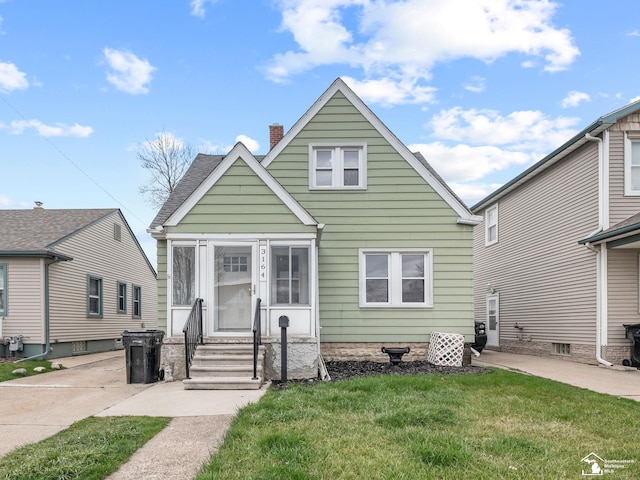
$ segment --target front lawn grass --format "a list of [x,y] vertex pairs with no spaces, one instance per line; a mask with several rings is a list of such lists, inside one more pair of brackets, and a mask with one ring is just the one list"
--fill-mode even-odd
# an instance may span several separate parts
[[640,404],[634,401],[596,393],[549,380],[497,369],[481,375],[382,375],[332,383],[319,383],[309,387],[290,383],[286,390],[270,390],[260,401],[241,409],[219,450],[202,470],[197,479],[462,479],[576,479],[591,471],[590,464],[581,461],[592,452],[606,460],[630,461],[610,475],[617,479],[640,479]]
[[44,373],[52,371],[50,361],[42,360],[30,360],[18,363],[8,362],[0,362],[0,382],[21,378],[23,376],[12,374],[13,370],[24,368],[27,372],[27,376],[38,375],[40,373],[34,371],[34,368],[39,367],[43,367],[47,370],[41,373]]
[[96,480],[103,479],[118,469],[132,454],[166,426],[171,419],[163,417],[90,417],[77,422],[55,435],[39,442],[21,447],[0,458],[0,480]]

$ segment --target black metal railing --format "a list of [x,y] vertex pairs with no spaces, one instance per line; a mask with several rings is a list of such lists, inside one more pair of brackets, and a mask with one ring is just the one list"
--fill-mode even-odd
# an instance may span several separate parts
[[203,332],[202,307],[203,299],[197,298],[194,302],[191,311],[183,329],[185,340],[185,356],[186,378],[190,379],[190,366],[198,344],[203,345]]
[[261,342],[261,299],[257,298],[256,302],[256,306],[253,325],[252,329],[253,333],[253,380],[258,380],[257,372],[257,368],[259,349]]

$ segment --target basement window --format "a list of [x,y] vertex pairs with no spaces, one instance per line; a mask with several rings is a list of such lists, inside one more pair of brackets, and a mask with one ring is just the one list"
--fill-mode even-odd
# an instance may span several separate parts
[[72,344],[72,353],[74,354],[87,352],[87,342],[85,341],[73,341]]
[[569,356],[571,354],[570,349],[570,344],[566,343],[552,343],[552,354]]

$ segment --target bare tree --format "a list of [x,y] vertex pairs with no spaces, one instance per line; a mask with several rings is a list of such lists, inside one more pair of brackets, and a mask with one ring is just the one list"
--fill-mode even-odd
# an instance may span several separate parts
[[154,139],[143,142],[137,151],[137,155],[142,167],[151,173],[151,180],[145,185],[141,186],[139,190],[142,195],[147,197],[147,201],[154,207],[159,209],[173,191],[191,163],[194,157],[192,147],[186,144],[170,132],[163,131],[156,134]]

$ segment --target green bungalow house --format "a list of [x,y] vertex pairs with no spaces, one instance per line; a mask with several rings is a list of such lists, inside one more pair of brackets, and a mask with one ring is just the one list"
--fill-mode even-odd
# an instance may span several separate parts
[[[278,379],[280,374],[281,317],[288,318],[287,378],[307,378],[322,375],[323,359],[366,359],[388,361],[380,347],[409,346],[412,352],[404,359],[423,358],[431,332],[460,333],[473,342],[472,252],[473,228],[479,221],[419,154],[412,153],[340,78],[335,81],[285,135],[282,125],[270,125],[271,150],[264,156],[255,156],[240,142],[226,155],[198,155],[148,229],[158,243],[158,323],[166,332],[162,363],[169,378],[184,378],[184,327],[196,299],[202,299],[204,345],[251,344],[254,319],[259,312],[264,355],[264,377]],[[200,377],[222,374],[210,366]]]

